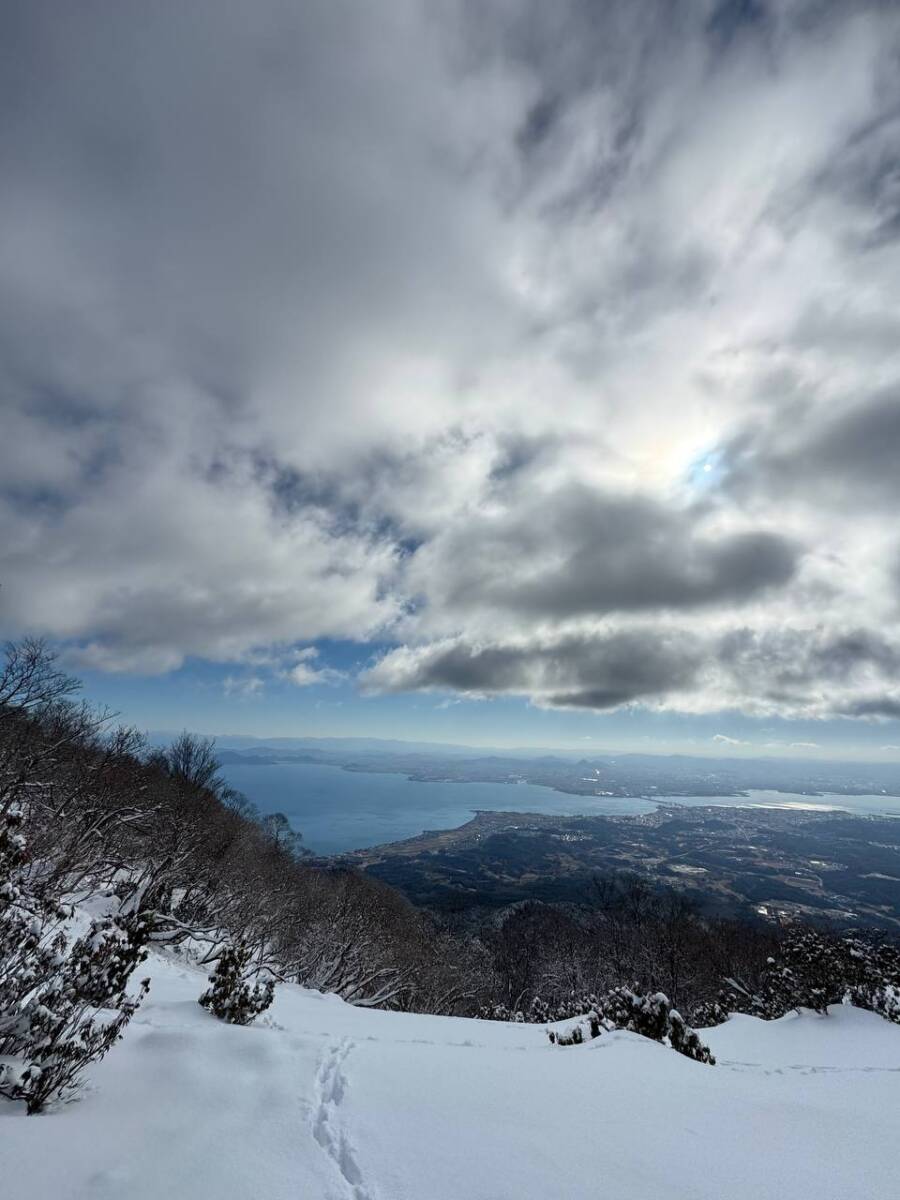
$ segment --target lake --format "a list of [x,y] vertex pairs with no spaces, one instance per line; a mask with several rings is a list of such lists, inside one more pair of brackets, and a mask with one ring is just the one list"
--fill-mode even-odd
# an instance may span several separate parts
[[[455,828],[470,820],[476,809],[570,815],[623,815],[654,811],[657,800],[573,796],[528,783],[425,782],[410,780],[399,774],[351,772],[340,767],[317,764],[288,763],[251,766],[228,764],[221,771],[231,785],[244,793],[264,813],[283,812],[311,850],[320,854],[332,854],[412,837],[426,830]],[[900,798],[880,796],[807,797],[771,792],[755,792],[746,797],[673,797],[670,802],[688,805],[756,805],[826,809],[837,808],[868,815],[887,813],[900,816]]]

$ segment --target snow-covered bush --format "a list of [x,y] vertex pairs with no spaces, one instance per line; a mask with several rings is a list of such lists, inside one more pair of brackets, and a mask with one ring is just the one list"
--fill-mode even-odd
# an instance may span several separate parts
[[900,1024],[900,948],[895,944],[871,941],[858,936],[845,938],[843,942],[847,965],[848,998],[853,1005],[875,1012],[890,1021]]
[[586,1031],[590,1038],[599,1037],[603,1031],[621,1029],[637,1033],[670,1046],[678,1052],[699,1062],[715,1065],[715,1057],[662,992],[643,995],[625,987],[616,987],[605,994],[578,1024],[565,1032],[547,1031],[551,1042],[563,1046],[583,1043]]
[[846,966],[844,949],[837,939],[809,927],[797,927],[789,931],[783,941],[777,958],[772,964],[766,980],[764,999],[777,1015],[790,1010],[805,1007],[821,1013],[826,1012],[828,1005],[840,1002],[846,989]]
[[598,1010],[603,1026],[608,1029],[625,1029],[662,1042],[668,1033],[671,1004],[661,991],[644,996],[625,986],[612,989],[600,999]]
[[724,1023],[730,1018],[730,1012],[725,1002],[724,995],[715,999],[703,1001],[693,1006],[690,1015],[693,1024],[701,1028],[710,1028]]
[[715,1065],[715,1059],[709,1047],[703,1043],[695,1030],[688,1026],[684,1019],[676,1009],[671,1009],[669,1013],[668,1028],[668,1040],[671,1047],[681,1054],[700,1062]]
[[900,1023],[900,949],[894,944],[863,935],[841,937],[828,931],[807,926],[795,926],[785,934],[775,954],[770,957],[759,987],[754,991],[735,979],[727,980],[722,1002],[731,1011],[745,1012],[769,1020],[778,1018],[793,1010],[809,1008],[824,1014],[829,1006],[846,1001]]
[[[90,1064],[100,1060],[120,1037],[148,990],[149,982],[146,978],[132,996],[121,990],[106,995],[103,1003],[93,1003],[87,996],[97,1000],[105,993],[108,976],[108,940],[105,935],[95,935],[95,947],[77,944],[60,973],[34,993],[20,1011],[15,1040],[18,1061],[8,1065],[0,1079],[0,1093],[14,1099],[24,1100],[29,1114],[41,1112],[50,1101],[71,1099],[78,1091],[83,1073]],[[117,931],[111,939],[117,948],[120,944]],[[101,1010],[112,1010],[109,1017]]]
[[21,832],[22,814],[18,806],[12,804],[0,820],[0,1049],[5,1049],[12,1036],[20,1006],[31,992],[56,969],[65,943],[62,933],[62,924],[68,913],[58,903],[35,894],[25,886],[26,844]]
[[595,1008],[599,1002],[594,994],[584,995],[580,994],[570,996],[552,1003],[539,996],[534,997],[526,1009],[511,1009],[503,1004],[483,1005],[475,1014],[481,1019],[506,1022],[537,1024],[546,1024],[577,1017]]
[[562,1046],[579,1045],[584,1042],[583,1026],[580,1023],[575,1025],[568,1030],[559,1032],[550,1030],[548,1034],[551,1043]]
[[55,898],[36,892],[29,882],[25,841],[19,830],[21,813],[13,806],[0,820],[0,1053],[0,1096],[25,1102],[29,1114],[41,1112],[51,1101],[70,1099],[78,1090],[85,1068],[102,1058],[119,1037],[150,986],[145,979],[134,996],[125,992],[132,972],[146,956],[147,927],[141,920],[106,919],[95,921],[87,934],[70,945],[62,924],[70,913]]
[[900,1024],[900,987],[888,985],[869,988],[864,992],[855,992],[852,1002],[859,1007],[867,1008],[893,1023]]
[[271,1005],[274,995],[274,982],[270,979],[254,982],[249,969],[251,953],[247,948],[240,946],[231,946],[224,949],[209,980],[210,986],[199,999],[200,1004],[218,1018],[232,1024],[247,1025]]
[[[503,1022],[525,1023],[526,1017],[522,1010],[513,1010],[501,1003],[496,1003],[482,1006],[476,1014],[479,1019]],[[547,1016],[543,1016],[534,1023],[542,1023],[553,1018]]]

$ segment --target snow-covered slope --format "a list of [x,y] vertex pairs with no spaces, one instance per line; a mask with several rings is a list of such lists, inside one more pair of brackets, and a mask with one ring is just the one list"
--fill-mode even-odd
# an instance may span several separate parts
[[43,1117],[25,1117],[18,1107],[0,1101],[0,1192],[5,1200],[253,1200],[625,1200],[775,1200],[892,1200],[900,1194],[897,1121],[900,1110],[900,1028],[858,1009],[836,1008],[825,1018],[806,1014],[768,1023],[740,1016],[704,1035],[720,1059],[717,1067],[702,1066],[635,1035],[612,1033],[581,1047],[553,1048],[540,1027],[359,1010],[327,995],[280,987],[269,1019],[247,1029],[222,1025],[195,1003],[206,977],[179,963],[153,958],[151,994],[121,1043],[92,1074],[93,1087],[78,1102]]

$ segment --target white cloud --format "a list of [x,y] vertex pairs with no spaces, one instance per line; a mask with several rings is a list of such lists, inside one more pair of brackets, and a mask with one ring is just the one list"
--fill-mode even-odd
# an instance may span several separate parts
[[244,677],[227,674],[223,681],[223,691],[226,696],[237,696],[243,698],[251,698],[259,696],[263,693],[265,685],[264,680],[259,676],[255,675]]
[[347,678],[344,673],[329,667],[316,667],[315,662],[318,656],[318,651],[316,647],[307,647],[297,651],[291,656],[294,661],[294,665],[282,669],[279,674],[296,686],[303,687],[324,684],[336,684]]

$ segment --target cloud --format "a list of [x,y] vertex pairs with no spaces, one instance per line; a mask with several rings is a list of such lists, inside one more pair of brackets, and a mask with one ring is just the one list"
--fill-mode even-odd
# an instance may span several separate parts
[[895,693],[890,695],[873,695],[856,700],[846,705],[842,711],[842,715],[854,717],[863,717],[890,720],[900,719],[900,694]]
[[448,413],[447,371],[484,341],[481,329],[504,327],[503,289],[483,257],[484,242],[502,237],[490,205],[467,189],[452,160],[471,125],[471,104],[459,104],[426,15],[403,3],[375,19],[316,3],[292,9],[266,2],[245,11],[202,1],[190,12],[165,2],[139,17],[132,6],[54,15],[18,4],[4,43],[0,168],[7,183],[0,204],[0,380],[5,414],[0,462],[1,619],[10,633],[28,627],[94,646],[94,660],[113,669],[169,670],[189,654],[230,661],[261,645],[324,636],[364,637],[390,623],[400,603],[388,584],[398,549],[375,512],[346,528],[338,505],[311,499],[288,513],[278,506],[277,479],[288,469],[341,477],[349,464],[392,440],[398,421],[409,441],[442,432]]
[[716,734],[710,739],[714,742],[730,746],[744,746],[752,744],[744,740],[738,739],[722,734]]
[[295,686],[304,687],[333,681],[334,677],[332,672],[325,670],[318,670],[305,663],[301,663],[286,672],[287,677]]
[[808,719],[843,716],[888,717],[900,708],[900,695],[895,680],[900,647],[857,630],[835,635],[814,629],[773,632],[763,636],[749,630],[702,634],[676,625],[661,627],[644,623],[626,629],[615,627],[562,635],[491,642],[447,639],[391,650],[359,678],[368,692],[439,691],[484,696],[505,694],[527,696],[539,704],[552,707],[611,710],[639,703],[694,713],[740,709],[753,716],[781,715]]
[[479,695],[524,694],[548,706],[612,709],[642,698],[657,699],[668,692],[689,686],[696,668],[691,642],[658,634],[645,635],[627,632],[617,632],[595,637],[571,636],[553,641],[482,645],[456,640],[438,642],[419,648],[403,647],[390,652],[362,676],[363,685],[368,691],[439,690]]
[[226,697],[235,696],[246,698],[259,696],[264,692],[265,682],[260,676],[254,675],[243,677],[227,674],[223,681],[223,690]]
[[304,687],[325,684],[337,684],[346,678],[344,673],[333,668],[316,666],[315,662],[319,654],[317,648],[312,646],[296,651],[290,656],[294,664],[282,668],[278,673],[297,687]]
[[[220,661],[241,661],[257,647],[323,636],[361,636],[391,620],[397,611],[397,601],[382,586],[396,566],[396,549],[389,543],[365,532],[335,534],[325,514],[309,510],[287,523],[274,514],[263,483],[254,479],[240,463],[220,469],[214,478],[198,476],[179,455],[165,466],[129,452],[102,480],[45,523],[33,509],[0,507],[0,530],[6,534],[2,593],[6,621],[84,643],[80,652],[83,662],[107,669],[171,670],[189,653]],[[37,538],[41,554],[32,553]]]
[[820,628],[770,630],[763,633],[748,629],[731,631],[716,641],[711,674],[713,694],[719,689],[736,696],[743,693],[746,707],[756,712],[800,716],[889,716],[892,709],[900,709],[900,695],[896,683],[900,654],[900,644],[866,629],[829,630]]
[[765,590],[786,584],[795,573],[799,549],[791,539],[773,532],[755,529],[714,533],[703,529],[703,514],[635,494],[616,495],[583,485],[567,484],[546,493],[536,489],[530,480],[493,505],[493,511],[476,513],[434,538],[414,559],[411,575],[442,615],[490,609],[534,619],[557,619],[622,611],[693,608],[728,602],[738,604]]
[[[900,497],[900,473],[895,469],[900,449],[900,384],[859,399],[850,397],[818,407],[811,401],[790,404],[763,425],[754,424],[736,437],[726,451],[728,484],[740,494],[756,492],[767,496],[796,496],[835,508],[867,508],[873,504],[895,505]],[[893,330],[895,346],[900,324]]]
[[99,670],[166,673],[192,656],[227,664],[234,680],[287,672],[298,687],[334,679],[312,656],[290,657],[297,645],[328,637],[392,647],[365,676],[365,687],[530,697],[537,704],[608,710],[621,704],[885,720],[897,717],[898,504],[900,263],[896,154],[900,15],[892,5],[681,3],[422,3],[228,5],[124,2],[109,6],[11,4],[0,54],[0,633],[42,632],[64,643],[71,662]]

